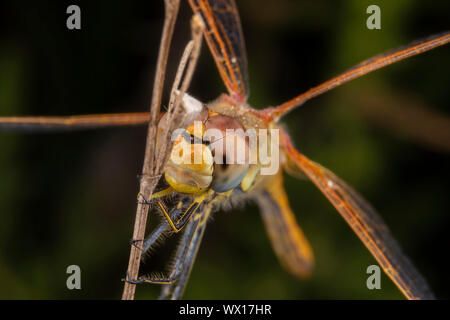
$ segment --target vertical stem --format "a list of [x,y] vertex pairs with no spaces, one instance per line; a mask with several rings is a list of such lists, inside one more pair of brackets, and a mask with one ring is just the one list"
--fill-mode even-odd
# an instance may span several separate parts
[[[163,87],[171,41],[178,12],[179,6],[179,0],[165,0],[165,18],[156,71],[152,95],[151,110],[151,117],[147,139],[145,153],[143,168],[143,177],[141,180],[140,193],[148,200],[158,180],[150,177],[154,174],[154,165],[156,141],[157,125],[162,97]],[[148,212],[148,205],[139,202],[137,208],[133,235],[133,239],[144,239]],[[126,279],[138,279],[139,268],[141,257],[141,251],[136,246],[131,245],[130,255]],[[135,284],[125,282],[122,298],[124,300],[133,300],[135,292]]]

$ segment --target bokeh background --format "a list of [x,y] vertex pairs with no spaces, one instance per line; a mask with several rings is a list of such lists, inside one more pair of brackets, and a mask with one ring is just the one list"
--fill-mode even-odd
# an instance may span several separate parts
[[[127,264],[135,212],[138,178],[142,164],[146,128],[124,128],[81,132],[51,133],[0,133],[0,299],[120,299]],[[315,99],[286,117],[285,123],[299,150],[330,169],[362,193],[379,211],[406,252],[426,278],[439,298],[450,298],[448,262],[450,191],[449,47],[444,47],[378,71]],[[155,64],[163,18],[163,1],[2,1],[0,5],[0,115],[64,115],[148,110]],[[248,53],[251,94],[249,104],[259,107],[276,105],[374,55],[449,28],[450,9],[447,1],[396,0],[388,1],[247,0],[238,2]],[[185,297],[189,299],[403,299],[394,285],[383,274],[380,291],[366,289],[366,267],[376,262],[335,210],[311,183],[286,177],[286,186],[292,207],[315,251],[316,269],[310,280],[299,281],[282,270],[271,248],[256,206],[250,204],[229,212],[217,212],[206,231]],[[212,100],[225,90],[205,45],[190,92],[203,101]],[[168,81],[172,79],[182,51],[189,38],[190,7],[183,0],[168,71]],[[82,31],[69,31],[66,27],[66,7],[78,3],[82,11]],[[66,267],[72,264],[80,265],[82,272],[82,291],[66,289]],[[173,248],[171,241],[146,262],[145,270],[160,271]],[[366,9],[371,3],[381,6],[382,30],[366,29]],[[137,289],[137,299],[154,299],[158,293],[158,286],[142,285]],[[149,228],[156,223],[157,217],[151,214]]]

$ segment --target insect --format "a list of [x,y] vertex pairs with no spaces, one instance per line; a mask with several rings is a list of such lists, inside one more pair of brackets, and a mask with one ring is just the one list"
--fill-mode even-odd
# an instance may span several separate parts
[[[295,149],[288,135],[279,125],[279,120],[287,113],[310,99],[371,71],[444,44],[450,41],[450,33],[444,33],[415,44],[369,60],[283,104],[259,111],[252,108],[246,103],[249,92],[245,48],[238,13],[234,1],[200,1],[190,0],[193,10],[201,16],[206,26],[205,37],[228,92],[207,105],[200,122],[206,127],[210,126],[221,131],[228,129],[246,129],[253,128],[278,130],[281,165],[289,174],[305,176],[319,188],[357,234],[381,266],[407,298],[433,298],[431,291],[422,277],[401,251],[398,245],[377,213],[350,187],[328,170],[317,164]],[[183,231],[183,240],[178,248],[174,268],[168,277],[133,279],[134,282],[163,283],[162,298],[180,298],[185,287],[210,214],[221,203],[237,197],[248,197],[254,199],[260,207],[264,222],[276,253],[285,268],[297,277],[306,277],[311,271],[314,263],[311,249],[290,208],[284,191],[281,170],[269,175],[260,175],[261,162],[247,166],[232,164],[225,166],[209,161],[202,162],[199,168],[177,166],[171,158],[164,177],[165,187],[154,194],[152,199],[141,199],[141,201],[154,201],[165,220],[158,226],[144,243],[144,250],[166,233]],[[6,125],[60,126],[87,125],[113,125],[112,117],[89,117],[25,119],[21,118],[0,119]],[[125,124],[136,121],[148,121],[146,115],[137,114],[116,118],[116,125]],[[209,146],[203,143],[205,137],[202,129],[199,137],[193,130],[188,130],[188,139],[201,139],[202,150],[209,150]],[[171,197],[177,202],[169,209],[165,203],[165,197]],[[184,137],[176,141],[178,146],[186,142]]]

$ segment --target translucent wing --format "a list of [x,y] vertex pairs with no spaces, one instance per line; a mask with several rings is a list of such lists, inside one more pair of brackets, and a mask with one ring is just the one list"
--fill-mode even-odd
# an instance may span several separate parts
[[308,177],[322,192],[334,206],[365,245],[378,262],[385,272],[408,299],[434,299],[434,296],[425,280],[416,269],[405,255],[381,218],[375,210],[355,191],[330,171],[302,155],[291,145],[286,136],[286,151],[288,155]]
[[302,278],[309,276],[314,266],[314,259],[312,251],[308,241],[296,221],[294,214],[290,208],[286,194],[283,187],[282,175],[281,171],[277,176],[275,181],[268,186],[263,191],[256,199],[259,206],[268,235],[276,254],[284,268],[297,277]]
[[150,113],[123,113],[121,114],[97,114],[87,115],[65,116],[46,116],[24,117],[0,117],[0,131],[53,131],[93,129],[114,127],[143,125],[148,124],[150,117]]
[[265,112],[269,113],[273,118],[277,119],[294,109],[300,106],[309,100],[341,85],[371,72],[402,60],[430,50],[450,42],[450,31],[440,33],[412,43],[408,45],[373,57],[362,62],[343,73],[311,89],[276,107],[266,109]]
[[200,13],[206,25],[204,34],[221,76],[230,94],[230,95],[244,102],[248,97],[249,93],[247,63],[246,53],[243,35],[238,11],[234,0],[188,0],[194,12]]

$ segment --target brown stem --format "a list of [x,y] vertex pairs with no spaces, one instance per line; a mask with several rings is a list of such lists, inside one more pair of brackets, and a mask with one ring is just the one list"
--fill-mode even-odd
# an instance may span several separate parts
[[[185,127],[194,120],[200,110],[189,110],[182,108],[183,97],[191,81],[194,70],[199,57],[201,45],[201,36],[204,29],[204,24],[200,16],[196,15],[193,19],[192,28],[192,40],[187,45],[180,62],[172,89],[168,112],[161,120],[163,122],[158,126],[156,119],[150,126],[146,149],[146,155],[144,160],[143,173],[140,186],[140,195],[145,199],[150,199],[153,192],[163,172],[165,164],[169,156],[172,144],[171,133],[176,129]],[[144,238],[149,205],[139,202],[137,209],[133,239],[138,240]],[[141,250],[136,246],[132,245],[130,255],[129,265],[127,273],[127,280],[137,280],[141,255]],[[125,300],[130,300],[134,298],[135,284],[126,281],[122,298]],[[158,105],[154,109],[153,99],[152,104],[151,115],[153,116],[155,110],[159,111],[161,100],[161,96],[159,96]],[[164,28],[163,35],[162,46],[169,46],[164,40],[164,33],[167,29]],[[174,24],[176,17],[166,16],[166,20],[173,20]],[[162,90],[162,85],[155,85],[155,90]],[[167,63],[167,57],[162,64],[158,64],[158,67]],[[181,80],[184,72],[185,73],[182,83]],[[166,8],[169,8],[168,4],[166,0]],[[178,0],[176,9],[178,10]],[[157,77],[156,81],[161,78]],[[181,81],[181,87],[179,87]]]
[[[165,18],[156,71],[152,96],[151,109],[151,117],[147,139],[145,153],[143,168],[143,175],[140,186],[140,193],[147,199],[149,199],[158,181],[155,177],[151,178],[153,173],[154,165],[155,147],[157,128],[157,120],[159,117],[165,74],[172,36],[179,8],[179,0],[165,0]],[[145,235],[145,230],[148,212],[148,205],[139,202],[137,208],[133,235],[133,239],[143,239]],[[137,279],[138,277],[141,253],[137,246],[131,245],[131,248],[127,272],[126,279]],[[135,285],[125,281],[125,284],[122,296],[122,300],[133,300],[135,292]]]

